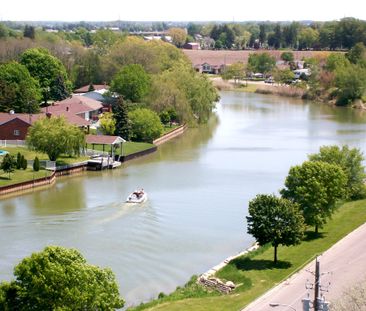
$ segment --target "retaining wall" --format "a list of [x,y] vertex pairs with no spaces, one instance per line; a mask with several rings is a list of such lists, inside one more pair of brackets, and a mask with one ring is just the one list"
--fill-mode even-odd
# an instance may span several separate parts
[[157,146],[158,146],[170,140],[171,139],[176,137],[184,133],[184,132],[188,127],[185,123],[177,128],[171,131],[159,138],[153,141],[153,144]]
[[56,179],[56,173],[54,170],[50,176],[37,179],[29,181],[19,183],[12,185],[0,187],[0,195],[3,195],[14,192],[23,191],[29,189],[46,185],[50,185],[54,183]]

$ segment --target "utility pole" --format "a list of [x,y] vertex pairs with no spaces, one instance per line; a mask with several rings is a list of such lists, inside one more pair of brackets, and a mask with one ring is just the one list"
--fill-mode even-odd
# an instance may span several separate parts
[[[314,298],[312,302],[312,308],[316,311],[328,311],[329,309],[329,302],[325,301],[325,297],[324,296],[320,296],[320,292],[324,291],[328,291],[327,286],[323,287],[321,286],[320,277],[321,276],[320,269],[320,263],[317,256],[315,264],[315,272],[307,271],[310,272],[315,276],[315,280],[314,284],[311,284],[307,282],[306,287],[308,289],[314,289]],[[302,298],[303,306],[303,311],[310,311],[311,307],[311,301],[308,293],[307,297],[303,299]],[[328,273],[324,273],[322,274],[326,274]]]

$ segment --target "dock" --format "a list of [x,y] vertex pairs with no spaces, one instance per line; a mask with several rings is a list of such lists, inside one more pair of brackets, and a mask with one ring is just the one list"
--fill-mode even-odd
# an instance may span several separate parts
[[106,169],[112,169],[120,166],[121,164],[122,163],[118,161],[114,161],[113,158],[112,158],[108,156],[98,156],[88,160],[87,169],[90,170],[94,170],[94,171]]

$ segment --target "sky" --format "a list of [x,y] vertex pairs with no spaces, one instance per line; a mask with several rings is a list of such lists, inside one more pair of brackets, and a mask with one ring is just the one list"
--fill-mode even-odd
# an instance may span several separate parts
[[248,21],[252,20],[259,21],[268,21],[316,20],[317,21],[338,20],[344,17],[353,17],[366,20],[366,5],[365,0],[308,0],[304,1],[284,0],[224,0],[220,1],[214,0],[134,0],[106,0],[102,1],[90,0],[4,0],[0,7],[0,20],[27,21],[110,21],[116,20],[133,21]]

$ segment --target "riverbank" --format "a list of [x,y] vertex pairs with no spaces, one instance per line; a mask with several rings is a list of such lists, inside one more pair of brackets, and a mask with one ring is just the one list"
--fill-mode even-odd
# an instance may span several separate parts
[[262,247],[258,250],[233,260],[227,265],[216,273],[215,276],[225,281],[232,281],[236,286],[232,293],[225,295],[206,290],[203,294],[201,289],[196,294],[194,290],[196,285],[190,282],[185,290],[186,295],[182,296],[179,289],[167,296],[159,295],[162,297],[139,307],[128,309],[133,311],[142,310],[167,310],[171,311],[180,310],[184,307],[184,310],[239,310],[247,305],[261,295],[277,284],[287,279],[310,261],[317,255],[323,252],[329,248],[351,232],[366,222],[366,200],[344,203],[324,227],[322,231],[317,235],[311,231],[306,231],[306,237],[300,245],[288,247],[279,247],[279,264],[273,265],[273,248],[269,246]]
[[[47,171],[47,170],[36,172],[30,169],[26,171],[30,174],[24,175],[25,171],[21,171],[23,177],[19,180],[10,180],[10,184],[0,186],[0,196],[7,195],[18,192],[29,190],[36,188],[53,185],[56,181],[56,177],[66,175],[78,174],[82,171],[86,170],[87,166],[87,161],[83,161],[78,163],[72,158],[67,158],[69,163],[63,161],[59,163],[64,164],[56,167],[55,171]],[[187,130],[188,126],[184,124],[168,132],[153,142],[153,144],[135,143],[127,142],[127,150],[125,149],[125,154],[120,157],[121,162],[125,162],[153,153],[157,151],[158,145],[165,143],[174,138],[183,134]],[[41,155],[28,150],[23,147],[17,147],[10,153],[16,154],[19,152],[30,158]],[[3,148],[9,152],[11,151],[11,147]],[[81,158],[84,160],[87,158],[83,157]]]

